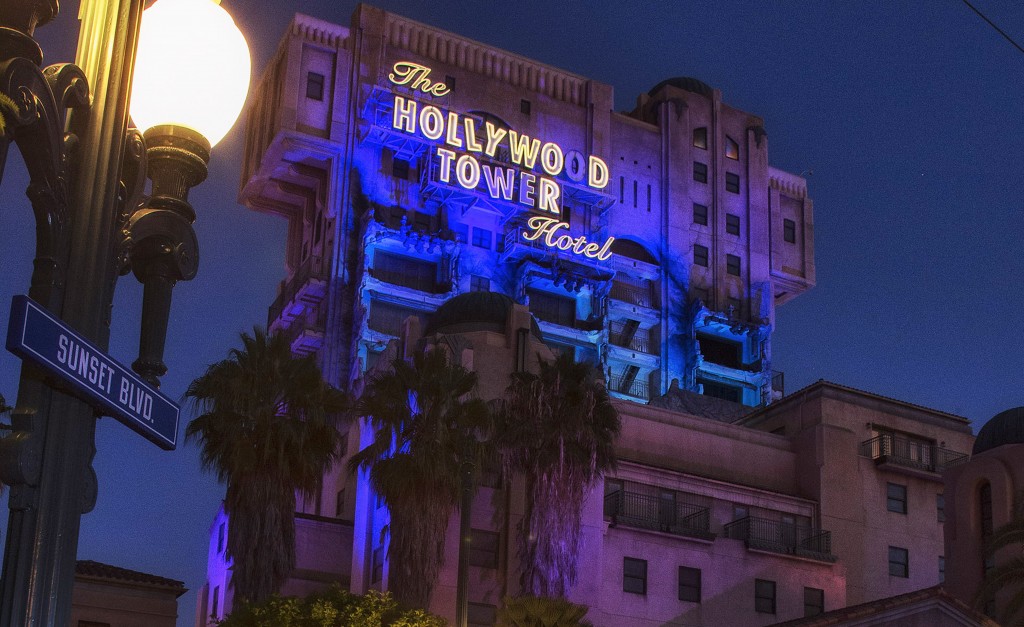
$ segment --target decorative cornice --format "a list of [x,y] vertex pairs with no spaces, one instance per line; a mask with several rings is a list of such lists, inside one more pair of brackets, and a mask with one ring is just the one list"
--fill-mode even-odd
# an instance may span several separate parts
[[337,47],[349,36],[349,28],[302,14],[296,14],[291,25],[291,34],[315,43],[330,47]]

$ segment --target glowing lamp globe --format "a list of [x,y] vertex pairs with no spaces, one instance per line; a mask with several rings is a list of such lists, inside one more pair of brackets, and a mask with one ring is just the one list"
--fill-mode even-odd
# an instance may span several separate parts
[[251,62],[247,43],[231,17],[220,5],[219,0],[157,0],[143,15],[133,80],[130,113],[135,124],[142,133],[153,127],[168,125],[193,129],[214,146],[230,130],[242,109],[249,86]]

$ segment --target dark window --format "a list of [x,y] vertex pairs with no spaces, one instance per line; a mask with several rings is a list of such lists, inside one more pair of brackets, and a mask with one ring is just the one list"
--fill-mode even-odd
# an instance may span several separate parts
[[341,488],[336,494],[336,500],[335,517],[339,519],[342,515],[344,510],[345,490]]
[[720,382],[703,379],[698,379],[697,383],[703,386],[703,395],[718,398],[736,403],[742,402],[742,392],[740,388]]
[[454,90],[456,85],[456,78],[450,75],[446,75],[445,79],[445,83],[446,87],[450,90]]
[[694,264],[704,267],[708,267],[709,263],[709,258],[708,256],[709,252],[707,247],[695,243],[694,248]]
[[452,231],[457,241],[464,244],[468,242],[468,227],[465,225],[459,225],[452,227]]
[[609,517],[616,517],[621,509],[624,498],[624,486],[622,480],[606,478],[604,484],[604,516]]
[[708,225],[708,207],[701,204],[694,203],[693,208],[693,223],[706,226]]
[[652,198],[651,185],[647,184],[646,190],[647,198],[647,211],[650,212],[651,210],[651,200]]
[[392,176],[401,180],[407,180],[409,177],[409,162],[395,157],[392,162]]
[[500,535],[496,532],[483,530],[473,529],[471,535],[469,557],[469,561],[471,565],[486,568],[497,568],[498,562],[498,555]]
[[945,561],[944,556],[938,556],[938,569],[939,583],[944,583],[945,579]]
[[374,549],[372,554],[371,577],[371,583],[376,583],[381,582],[383,578],[384,558],[384,547],[379,547]]
[[740,186],[739,175],[732,173],[726,173],[726,191],[733,193],[740,193]]
[[492,245],[492,232],[488,230],[476,227],[472,227],[472,245],[478,247],[490,250]]
[[106,622],[101,622],[85,620],[79,620],[76,627],[111,627],[111,624]]
[[620,176],[619,197],[619,203],[624,203],[624,191],[625,187],[624,178]]
[[522,114],[530,115],[531,111],[531,101],[525,99],[521,99],[520,108]]
[[223,523],[219,526],[218,533],[217,550],[218,554],[223,552],[224,548],[226,527],[226,523]]
[[647,586],[647,560],[625,557],[623,565],[623,591],[638,594],[645,595]]
[[737,142],[730,137],[727,136],[726,139],[725,156],[730,159],[735,160],[739,160],[739,146]]
[[692,297],[699,299],[706,306],[710,307],[710,290],[707,288],[694,288],[692,291]]
[[703,163],[697,162],[693,162],[693,179],[698,182],[703,183],[707,183],[707,165]]
[[490,292],[490,279],[476,275],[472,275],[470,281],[470,292]]
[[576,319],[576,301],[572,298],[565,298],[544,292],[529,290],[528,293],[530,309],[534,316],[543,321],[569,327],[574,327]]
[[749,510],[747,506],[743,505],[733,505],[733,516],[732,520],[735,521],[743,519],[749,517]]
[[776,582],[768,580],[755,579],[755,611],[759,613],[763,613],[776,614]]
[[678,570],[678,596],[679,600],[697,603],[701,602],[701,569],[680,566]]
[[727,273],[734,276],[741,276],[741,262],[740,257],[730,254],[726,254],[727,268]]
[[707,149],[707,127],[693,129],[693,146],[702,149]]
[[909,553],[907,549],[898,547],[889,546],[888,550],[889,556],[889,572],[890,576],[905,578],[909,578]]
[[308,72],[307,76],[306,97],[314,100],[323,101],[325,76],[315,72]]
[[216,586],[213,591],[211,597],[211,615],[219,618],[219,610],[220,588],[219,586]]
[[796,225],[794,221],[789,219],[783,219],[784,240],[789,243],[796,243]]
[[944,494],[940,493],[936,495],[936,505],[937,521],[941,523],[945,522],[945,509]]
[[907,490],[905,485],[889,483],[887,485],[887,507],[888,511],[903,514],[907,514]]
[[432,225],[434,217],[429,214],[418,212],[414,212],[413,217],[413,228],[418,232],[425,233],[429,233],[434,231]]
[[809,617],[818,615],[824,613],[824,590],[806,587],[804,589],[804,616]]
[[467,620],[469,627],[491,627],[496,624],[497,619],[496,614],[496,609],[495,605],[476,603],[468,603]]
[[726,229],[727,233],[734,235],[740,235],[740,220],[739,216],[732,214],[727,214],[726,219]]
[[634,179],[633,184],[633,206],[635,209],[638,205],[638,181]]

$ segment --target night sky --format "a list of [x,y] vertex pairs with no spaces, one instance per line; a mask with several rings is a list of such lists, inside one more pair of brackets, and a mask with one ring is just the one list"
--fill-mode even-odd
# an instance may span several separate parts
[[[631,110],[636,97],[669,76],[693,76],[721,90],[727,104],[764,117],[771,165],[795,173],[806,172],[815,210],[817,287],[778,310],[773,366],[784,372],[790,393],[820,378],[968,417],[977,428],[998,411],[1024,403],[1020,387],[1024,350],[1019,279],[1024,273],[1020,184],[1024,137],[1022,118],[1024,56],[959,0],[848,2],[793,1],[701,2],[506,2],[379,1],[380,7],[614,86],[618,110]],[[165,453],[112,419],[102,419],[97,430],[99,497],[95,511],[84,517],[78,556],[182,580],[191,591],[179,600],[180,626],[193,624],[195,593],[204,584],[209,525],[225,489],[202,471],[193,445]],[[192,193],[202,254],[198,278],[176,287],[166,357],[170,369],[162,389],[173,398],[235,343],[239,332],[263,323],[283,272],[285,221],[246,210],[236,203],[242,135],[240,123],[213,152],[209,180]],[[34,234],[20,159],[13,149],[4,178],[0,225],[0,332],[6,334],[9,297],[28,290]],[[295,11],[347,26],[355,3],[345,0],[284,2],[224,0],[253,49],[254,76],[260,75]],[[110,353],[127,365],[136,358],[141,288],[130,275],[119,281]],[[79,3],[68,1],[57,21],[37,31],[49,64],[73,60]],[[974,4],[1012,37],[1024,42],[1024,5],[1010,0],[974,0]],[[19,360],[5,351],[0,356],[0,393],[15,398]],[[5,507],[0,530],[6,536]]]

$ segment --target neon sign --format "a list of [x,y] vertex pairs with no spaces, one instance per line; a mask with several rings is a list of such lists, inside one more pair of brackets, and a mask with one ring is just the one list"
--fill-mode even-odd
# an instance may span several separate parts
[[[586,158],[577,150],[566,151],[558,144],[501,127],[488,120],[462,114],[396,94],[394,98],[392,129],[438,142],[431,157],[432,170],[439,182],[486,194],[492,199],[521,205],[548,215],[561,215],[560,200],[563,193],[558,179],[566,178],[576,184],[600,190],[607,186],[610,178],[607,164],[599,157],[591,155]],[[589,242],[582,236],[573,238],[566,233],[558,235],[558,230],[569,230],[569,225],[557,218],[537,216],[527,220],[532,233],[523,233],[524,240],[541,241],[547,246],[602,260],[610,258],[611,237],[602,245]],[[415,63],[399,60],[388,75],[389,82],[429,96],[443,96],[451,92],[447,84],[430,80],[431,68]]]

